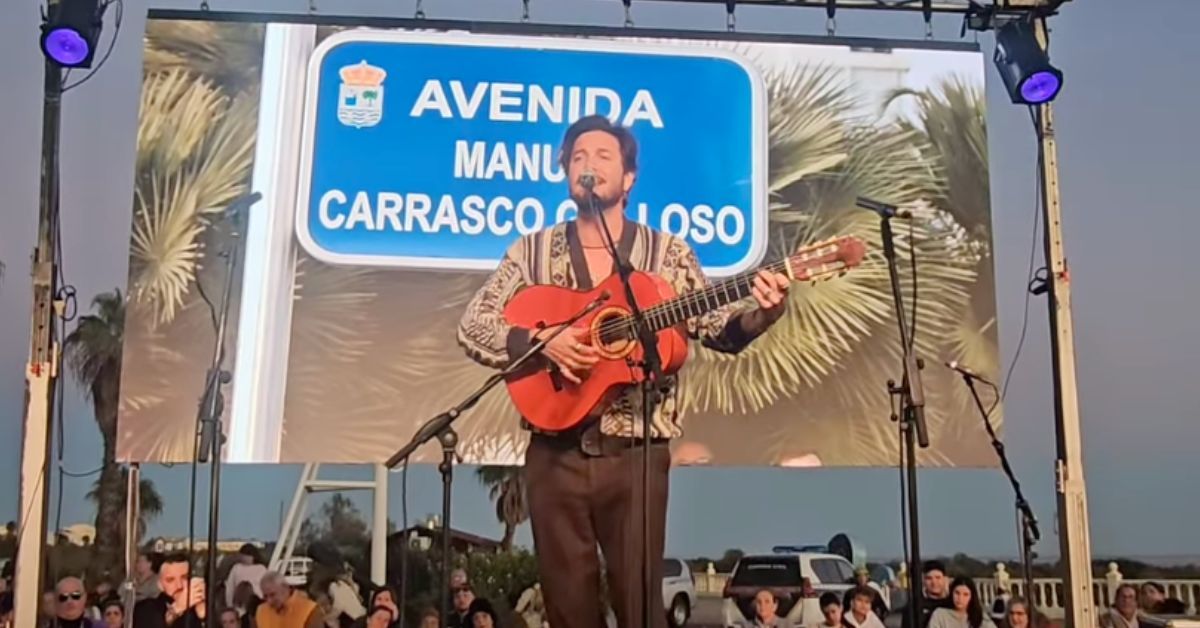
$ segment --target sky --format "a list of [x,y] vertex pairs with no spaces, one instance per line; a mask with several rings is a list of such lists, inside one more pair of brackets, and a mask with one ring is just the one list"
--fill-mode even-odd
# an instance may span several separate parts
[[[1200,4],[1192,0],[1074,0],[1053,21],[1053,60],[1067,75],[1056,110],[1065,240],[1073,285],[1078,380],[1093,555],[1200,555],[1200,540],[1187,523],[1200,517],[1195,480],[1189,473],[1200,436],[1200,411],[1193,399],[1200,342],[1190,316],[1200,305],[1192,236],[1199,230],[1200,126],[1194,121],[1200,98],[1190,26],[1200,22]],[[875,558],[902,554],[896,469],[679,469],[672,474],[667,551],[676,556],[718,555],[731,546],[755,552],[782,543],[821,543],[841,531],[859,539]],[[95,294],[126,285],[130,208],[143,27],[147,7],[196,8],[199,3],[126,0],[125,20],[111,58],[95,78],[65,95],[62,134],[62,220],[65,274],[85,308]],[[0,23],[0,119],[5,122],[0,149],[0,257],[8,267],[0,291],[0,521],[17,519],[24,363],[28,357],[31,290],[27,272],[37,218],[42,69],[38,40],[39,1],[9,0]],[[1022,326],[1035,194],[1035,142],[1027,111],[1010,103],[989,62],[987,93],[1000,338],[1004,365],[1012,358]],[[1054,432],[1047,311],[1043,297],[1030,300],[1027,335],[1006,405],[1006,447],[1045,533],[1038,554],[1055,557]],[[1000,470],[927,470],[919,473],[923,554],[1017,555],[1012,495]],[[300,472],[299,466],[237,466],[224,469],[221,537],[273,539]],[[73,384],[66,389],[64,468],[76,473],[97,469],[102,451],[90,408]],[[724,30],[724,7],[637,1],[632,12],[637,26]],[[532,19],[541,22],[619,26],[624,18],[617,0],[532,0]],[[824,12],[810,9],[741,7],[739,31],[824,34]],[[150,526],[150,535],[183,535],[187,532],[188,466],[145,470],[165,496],[167,512]],[[500,531],[487,495],[465,468],[454,486],[454,527],[499,538]],[[843,11],[837,19],[838,34],[921,39],[925,30],[918,15]],[[426,0],[430,17],[506,21],[520,18],[519,0]],[[410,473],[409,516],[422,517],[441,508],[436,469],[424,465]],[[411,17],[413,2],[317,0],[318,11],[331,14]],[[61,524],[91,521],[94,509],[83,498],[93,479],[65,479]],[[213,9],[303,12],[307,0],[212,0]],[[369,479],[370,466],[325,467],[325,477]],[[958,41],[958,20],[935,20],[934,37]],[[400,520],[400,491],[390,493],[389,517]],[[370,495],[353,496],[369,520]],[[208,485],[201,482],[200,523]],[[527,526],[517,542],[531,543]],[[989,56],[992,37],[980,37]]]

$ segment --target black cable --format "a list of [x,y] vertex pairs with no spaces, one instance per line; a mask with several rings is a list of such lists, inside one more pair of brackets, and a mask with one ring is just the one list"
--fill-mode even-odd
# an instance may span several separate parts
[[[1030,298],[1032,294],[1032,286],[1036,283],[1039,270],[1035,271],[1035,264],[1042,205],[1041,191],[1042,171],[1043,166],[1042,153],[1039,147],[1035,180],[1035,196],[1033,230],[1027,275],[1027,282],[1024,301],[1022,326],[1016,348],[1008,366],[1005,377],[1000,390],[1000,398],[1001,402],[1006,397],[1011,378],[1014,372],[1023,348],[1028,330]],[[1029,111],[1040,141],[1041,137],[1040,124],[1034,107],[1030,106]]]
[[64,84],[61,91],[64,93],[83,84],[95,76],[108,60],[112,53],[121,28],[123,15],[123,0],[108,0],[100,7],[101,19],[109,6],[115,4],[117,5],[114,16],[114,25],[108,47],[102,57],[90,71],[84,77],[73,83],[65,84],[66,75],[64,78]]
[[409,575],[408,568],[409,539],[408,526],[408,492],[407,494],[409,460],[405,460],[401,473],[401,532],[402,538],[400,567],[401,575],[400,579],[399,626],[407,626],[405,621]]

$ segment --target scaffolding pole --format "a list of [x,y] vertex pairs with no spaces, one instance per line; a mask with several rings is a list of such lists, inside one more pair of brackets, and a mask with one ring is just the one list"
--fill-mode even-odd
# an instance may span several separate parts
[[30,358],[26,368],[26,386],[19,501],[19,523],[14,578],[14,621],[17,626],[34,626],[38,621],[45,564],[44,560],[47,531],[48,494],[46,487],[50,471],[50,424],[54,406],[53,391],[58,376],[60,348],[54,332],[54,312],[57,281],[56,253],[57,243],[59,166],[58,159],[61,94],[61,68],[46,59],[44,71],[44,90],[40,202],[36,249],[33,255],[33,297]]
[[[1039,105],[1037,115],[1038,146],[1044,225],[1044,255],[1049,270],[1047,300],[1049,312],[1056,436],[1055,476],[1057,499],[1058,533],[1063,565],[1065,616],[1067,628],[1090,628],[1097,625],[1092,589],[1091,560],[1088,516],[1082,457],[1082,440],[1078,403],[1069,270],[1064,249],[1057,154],[1052,104]],[[1047,48],[1048,36],[1044,20],[1035,20],[1040,45]]]

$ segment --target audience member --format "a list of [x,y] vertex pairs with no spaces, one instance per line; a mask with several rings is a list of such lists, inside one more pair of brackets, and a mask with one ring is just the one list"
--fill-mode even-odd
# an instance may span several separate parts
[[488,600],[481,598],[477,598],[471,603],[468,613],[470,624],[470,628],[497,628],[499,625],[498,618],[494,609]]
[[440,615],[436,609],[428,608],[422,612],[420,619],[419,628],[441,628]]
[[950,606],[936,609],[930,617],[929,628],[996,628],[991,619],[985,616],[977,592],[974,582],[969,578],[960,577],[955,579],[950,586]]
[[376,606],[365,616],[365,628],[388,628],[393,625],[397,621],[397,617],[390,608],[383,606]]
[[260,587],[264,597],[264,603],[259,606],[255,616],[257,628],[324,628],[324,616],[317,604],[292,588],[286,581],[282,575],[276,572],[267,572],[261,580]]
[[870,581],[869,570],[865,567],[861,567],[856,570],[855,580],[856,586],[846,591],[843,598],[843,611],[847,613],[850,609],[853,594],[858,588],[863,588],[873,593],[873,598],[871,602],[871,608],[881,620],[886,619],[889,613],[887,605],[884,601],[881,587],[877,584]]
[[769,627],[780,628],[791,628],[792,624],[785,618],[778,616],[778,600],[771,591],[765,589],[757,592],[753,600],[754,618],[743,623],[746,628],[765,628]]
[[[343,568],[337,575],[328,580],[323,588],[330,601],[330,614],[337,618],[340,626],[351,625],[361,620],[364,624],[368,608],[373,608],[374,604],[363,605],[358,586],[349,569]],[[392,598],[397,599],[393,594]]]
[[155,597],[141,600],[135,606],[133,612],[133,621],[138,628],[201,628],[204,622],[206,589],[202,578],[191,578],[188,558],[183,554],[173,554],[162,559],[157,569],[159,594]]
[[256,594],[252,583],[247,581],[242,581],[235,589],[232,609],[237,613],[240,618],[240,623],[243,628],[251,628],[256,612],[263,599]]
[[472,587],[468,584],[462,584],[453,589],[452,595],[452,608],[451,613],[446,622],[446,628],[471,628],[472,623],[469,613],[472,604],[476,598]]
[[113,599],[104,604],[102,610],[102,619],[103,623],[106,628],[123,628],[125,621],[125,609],[123,603],[118,600]]
[[902,621],[902,628],[926,628],[934,611],[940,608],[950,608],[951,602],[947,585],[947,577],[945,565],[941,561],[932,560],[923,562],[922,568],[923,580],[920,625],[913,627],[911,613],[905,611]]
[[236,608],[226,608],[220,612],[220,628],[243,628],[243,617]]
[[230,570],[225,583],[225,603],[231,607],[235,606],[234,595],[237,588],[242,582],[249,582],[253,589],[254,594],[261,600],[263,596],[260,586],[260,581],[267,571],[267,567],[259,549],[252,544],[246,543],[241,546],[237,554],[237,561]]
[[524,623],[526,628],[542,628],[545,614],[544,599],[540,583],[536,582],[522,592],[513,611],[519,614]]
[[53,628],[102,628],[87,615],[87,594],[82,581],[78,578],[69,576],[61,579],[55,586],[55,605],[54,616],[50,624]]
[[1118,586],[1116,590],[1112,607],[1099,616],[1099,624],[1101,628],[1139,628],[1138,593],[1136,587],[1131,584],[1125,583]]
[[868,587],[858,586],[850,591],[850,606],[843,615],[843,621],[847,624],[856,628],[885,628],[881,619],[872,608],[873,604],[877,597],[877,592]]
[[832,592],[828,592],[821,595],[819,599],[819,604],[821,609],[823,620],[820,625],[820,628],[844,628],[849,625],[844,619],[844,610],[842,601],[836,593]]
[[146,553],[139,553],[135,563],[134,572],[135,603],[147,599],[157,598],[161,593],[159,585],[158,573],[162,560],[160,555]]
[[1005,616],[1002,621],[1004,628],[1042,628],[1050,624],[1042,614],[1038,613],[1028,601],[1023,598],[1014,596],[1008,601]]

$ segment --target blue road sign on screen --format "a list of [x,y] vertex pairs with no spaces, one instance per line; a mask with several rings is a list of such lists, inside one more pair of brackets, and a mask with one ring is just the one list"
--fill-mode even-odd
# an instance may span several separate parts
[[597,112],[631,129],[639,144],[639,173],[628,204],[628,217],[687,239],[709,274],[728,275],[756,266],[766,249],[766,103],[760,75],[736,55],[716,49],[672,44],[633,44],[607,40],[363,31],[341,33],[324,41],[314,54],[309,68],[297,226],[298,239],[309,253],[324,261],[343,264],[459,270],[492,269],[517,237],[571,218],[576,214],[558,160],[559,144],[570,122]]

